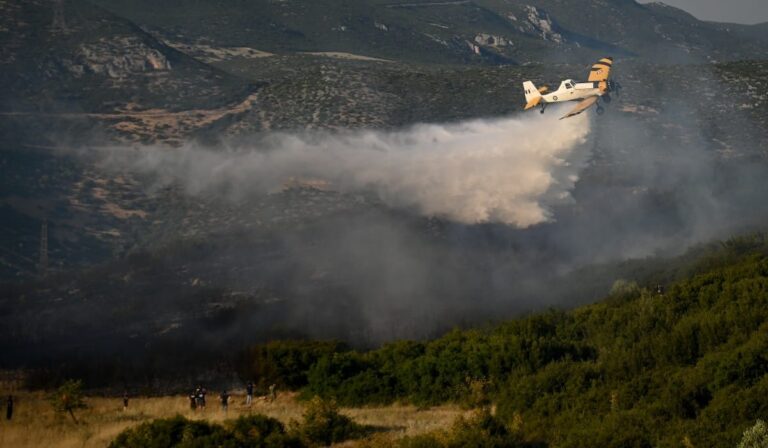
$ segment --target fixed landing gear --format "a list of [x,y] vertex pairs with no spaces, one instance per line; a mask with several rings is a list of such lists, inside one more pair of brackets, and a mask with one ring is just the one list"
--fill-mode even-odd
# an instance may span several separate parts
[[544,103],[541,104],[540,114],[544,114],[545,112],[546,107]]

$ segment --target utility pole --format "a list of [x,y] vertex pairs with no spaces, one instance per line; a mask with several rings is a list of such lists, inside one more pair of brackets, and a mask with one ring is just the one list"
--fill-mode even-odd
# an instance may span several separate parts
[[64,13],[64,0],[53,0],[53,11],[52,30],[61,32],[65,33],[67,30]]
[[39,262],[38,268],[40,276],[44,278],[47,274],[48,264],[48,229],[47,220],[44,220],[41,227],[40,245]]

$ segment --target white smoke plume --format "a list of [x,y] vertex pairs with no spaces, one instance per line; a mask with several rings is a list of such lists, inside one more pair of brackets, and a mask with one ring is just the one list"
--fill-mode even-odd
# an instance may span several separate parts
[[261,139],[250,148],[207,148],[192,143],[173,150],[145,146],[135,151],[113,150],[108,163],[120,169],[134,169],[151,175],[161,182],[181,182],[190,194],[221,192],[239,198],[244,195],[274,190],[290,179],[325,182],[332,189],[343,192],[373,191],[388,205],[415,209],[425,215],[438,216],[464,223],[499,222],[523,228],[551,220],[550,207],[568,200],[587,155],[585,144],[590,128],[588,114],[566,120],[558,120],[559,114],[555,111],[547,115],[531,114],[522,118],[485,119],[448,124],[417,125],[400,131],[362,131],[338,133],[277,133]]

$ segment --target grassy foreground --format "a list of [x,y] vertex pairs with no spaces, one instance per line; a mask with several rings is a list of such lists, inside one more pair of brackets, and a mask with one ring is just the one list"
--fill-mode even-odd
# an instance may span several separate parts
[[[295,394],[283,393],[272,403],[257,399],[250,408],[245,405],[244,394],[232,394],[228,414],[223,412],[213,396],[209,400],[210,404],[204,412],[189,410],[187,398],[183,396],[149,397],[137,397],[130,399],[128,411],[123,411],[121,398],[87,397],[88,408],[76,413],[80,423],[76,425],[68,416],[55,413],[45,393],[36,392],[19,392],[12,422],[0,421],[0,446],[17,448],[46,447],[78,448],[105,447],[123,430],[154,419],[181,415],[191,419],[217,422],[250,414],[261,414],[276,418],[287,425],[292,420],[300,420],[305,406],[296,400]],[[419,409],[414,406],[392,405],[388,406],[342,409],[342,413],[350,417],[357,423],[378,427],[387,431],[384,436],[393,438],[416,435],[450,426],[460,416],[467,414],[458,407],[446,405],[427,409]],[[347,442],[343,446],[354,446],[353,442]]]

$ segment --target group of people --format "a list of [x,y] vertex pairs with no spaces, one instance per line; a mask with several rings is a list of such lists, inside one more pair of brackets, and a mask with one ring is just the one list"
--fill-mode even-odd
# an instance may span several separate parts
[[196,389],[189,395],[190,409],[194,411],[198,409],[205,411],[207,390],[199,384]]
[[[205,411],[207,390],[202,385],[198,385],[197,387],[189,396],[190,409],[194,411],[198,409]],[[219,398],[223,412],[227,412],[230,399],[230,395],[225,388],[219,395]],[[8,395],[6,402],[6,420],[11,420],[14,412],[14,396]],[[251,406],[253,401],[254,393],[254,386],[253,382],[248,382],[246,386],[246,405]],[[276,400],[277,396],[276,389],[276,384],[269,385],[269,393],[264,399],[272,402]],[[122,397],[123,405],[123,411],[127,411],[129,402],[129,396],[128,391],[125,391]]]
[[[189,400],[190,408],[193,412],[199,410],[204,411],[206,406],[206,398],[207,392],[206,388],[199,384],[194,391],[188,396]],[[223,411],[227,411],[231,396],[225,388],[219,395],[219,400]],[[246,386],[246,405],[251,406],[253,402],[254,392],[254,386],[253,382],[248,382]],[[275,401],[277,397],[276,384],[269,385],[269,393],[264,399],[270,402]]]
[[[250,406],[253,400],[253,396],[254,386],[252,382],[249,382],[246,386],[246,404]],[[274,402],[276,400],[277,396],[276,388],[276,384],[271,384],[268,389],[268,395],[264,399],[270,402]]]

